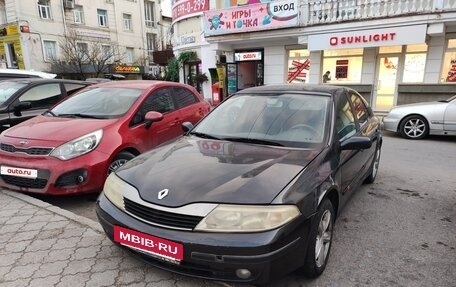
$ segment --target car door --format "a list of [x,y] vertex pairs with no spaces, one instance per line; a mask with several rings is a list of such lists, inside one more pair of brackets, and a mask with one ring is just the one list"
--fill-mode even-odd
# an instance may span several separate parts
[[444,113],[444,130],[449,131],[456,131],[456,99],[453,99],[448,105]]
[[358,173],[360,177],[364,175],[364,171],[369,167],[372,161],[373,156],[375,152],[379,130],[379,123],[377,118],[373,114],[372,110],[368,108],[367,102],[357,93],[354,91],[349,91],[349,97],[353,110],[356,121],[359,127],[359,135],[369,137],[373,142],[373,143],[370,149],[360,150],[360,155],[362,158],[362,166]]
[[[135,138],[141,141],[137,144],[141,145],[143,150],[148,150],[160,144],[173,139],[183,134],[180,123],[181,123],[181,118],[180,111],[176,109],[172,94],[172,88],[163,87],[153,91],[143,100],[130,125]],[[154,123],[148,128],[144,127],[144,117],[148,111],[156,111],[163,114],[163,120]]]
[[[356,180],[363,165],[365,160],[364,155],[360,150],[341,150],[339,156],[340,188],[344,197],[341,202],[345,202],[351,192],[355,189],[357,182]],[[340,146],[345,141],[354,136],[358,136],[361,134],[357,120],[351,104],[346,94],[344,94],[339,97],[339,102],[337,106],[336,117],[336,140],[338,140]]]
[[[9,106],[9,110],[10,126],[13,126],[19,123],[38,115],[42,113],[54,105],[62,99],[62,88],[59,82],[53,82],[51,83],[42,83],[32,86],[28,89],[24,90],[13,103]],[[30,107],[25,109],[18,109],[19,106],[26,104],[26,103],[30,103]]]
[[190,90],[184,87],[174,87],[174,97],[177,108],[179,109],[182,117],[182,122],[188,121],[195,125],[204,115],[207,111],[205,106],[194,93]]

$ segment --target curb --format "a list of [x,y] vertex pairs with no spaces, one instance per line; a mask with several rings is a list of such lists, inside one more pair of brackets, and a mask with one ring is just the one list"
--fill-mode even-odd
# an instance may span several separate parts
[[7,195],[18,199],[24,201],[28,203],[47,210],[51,212],[67,218],[70,220],[77,222],[83,225],[87,226],[96,231],[100,233],[104,233],[103,229],[99,223],[95,221],[85,217],[77,215],[71,212],[45,202],[27,195],[19,192],[15,192],[3,189],[0,189],[0,191]]

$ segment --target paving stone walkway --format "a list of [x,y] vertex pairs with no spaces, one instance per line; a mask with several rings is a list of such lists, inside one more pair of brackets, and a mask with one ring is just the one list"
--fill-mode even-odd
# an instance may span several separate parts
[[231,286],[223,283],[196,279],[178,275],[149,266],[138,260],[116,246],[107,238],[98,222],[77,215],[21,193],[4,190],[0,190],[0,286],[5,287],[16,286],[20,287],[29,286],[45,287],[47,286],[64,287],[118,286],[189,287]]

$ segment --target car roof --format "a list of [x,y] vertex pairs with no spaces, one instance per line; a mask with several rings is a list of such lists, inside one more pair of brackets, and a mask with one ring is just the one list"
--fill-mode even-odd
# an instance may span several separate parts
[[107,87],[126,88],[130,88],[141,89],[143,90],[151,88],[153,86],[157,86],[166,84],[167,85],[185,87],[189,88],[189,86],[187,85],[175,82],[164,81],[152,80],[124,80],[120,81],[116,81],[102,82],[94,85],[94,87]]
[[94,83],[91,82],[83,81],[67,79],[57,79],[53,78],[51,79],[47,79],[36,77],[32,78],[18,78],[6,79],[1,82],[18,82],[30,84],[31,83],[71,83],[84,84],[89,85]]
[[38,71],[30,70],[29,70],[9,69],[0,69],[0,78],[4,78],[4,75],[8,75],[8,77],[14,77],[14,75],[23,76],[37,77],[49,79],[55,78],[57,76],[56,74]]
[[289,84],[279,84],[271,85],[259,86],[248,88],[242,90],[237,92],[236,94],[255,93],[265,94],[273,92],[309,92],[314,93],[334,95],[336,91],[350,90],[350,88],[342,86],[331,85],[325,84],[303,84],[301,83],[297,84],[291,83]]

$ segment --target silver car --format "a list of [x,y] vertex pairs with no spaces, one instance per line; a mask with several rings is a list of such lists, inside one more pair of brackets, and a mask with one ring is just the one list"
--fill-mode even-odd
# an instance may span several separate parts
[[383,120],[384,128],[386,130],[396,132],[405,138],[410,139],[421,139],[430,134],[433,135],[456,135],[456,95],[448,99],[439,101],[420,103],[398,106],[393,108]]

